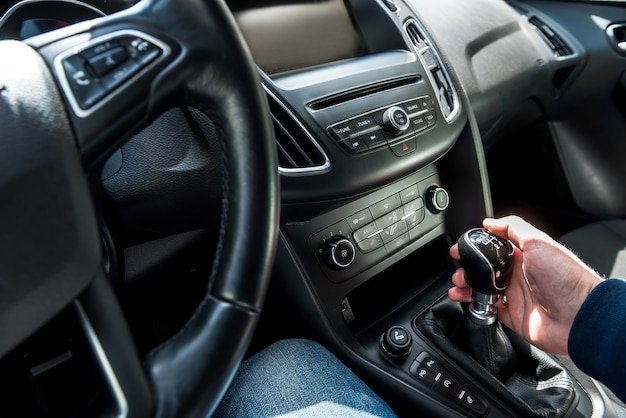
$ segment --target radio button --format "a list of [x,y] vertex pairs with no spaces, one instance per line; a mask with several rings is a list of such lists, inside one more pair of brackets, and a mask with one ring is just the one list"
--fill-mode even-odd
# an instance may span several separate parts
[[412,117],[411,122],[413,128],[415,132],[417,132],[428,127],[428,123],[425,117],[426,114],[420,114]]
[[420,101],[416,99],[417,100],[413,100],[406,102],[403,103],[402,106],[407,113],[407,114],[412,115],[418,113],[423,110],[421,106],[421,105]]
[[418,99],[422,110],[430,110],[434,109],[434,105],[432,100],[429,95]]
[[355,118],[351,120],[353,125],[356,129],[356,130],[360,132],[368,130],[373,128],[377,128],[378,126],[372,114],[367,114],[362,116]]
[[436,121],[436,114],[434,110],[432,110],[427,112],[423,115],[428,125],[429,126],[434,125]]
[[368,147],[363,139],[359,136],[351,138],[339,142],[348,152],[353,153],[357,153],[365,151],[369,148]]
[[369,148],[374,148],[386,144],[387,140],[383,133],[381,129],[374,131],[368,133],[362,134],[360,136]]
[[343,140],[348,138],[352,135],[356,134],[356,130],[353,125],[350,121],[346,121],[331,126],[327,129],[335,136],[335,138],[339,140]]

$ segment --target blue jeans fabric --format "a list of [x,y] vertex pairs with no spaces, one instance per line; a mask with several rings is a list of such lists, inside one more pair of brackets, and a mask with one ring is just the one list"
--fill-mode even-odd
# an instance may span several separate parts
[[219,417],[337,417],[343,418],[358,417],[397,417],[390,407],[350,370],[325,348],[316,342],[300,339],[290,339],[277,342],[251,357],[243,363],[214,416]]

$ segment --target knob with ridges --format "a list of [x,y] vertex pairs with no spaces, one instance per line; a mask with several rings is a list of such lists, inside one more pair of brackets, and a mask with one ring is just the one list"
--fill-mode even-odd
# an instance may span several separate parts
[[322,247],[322,253],[327,264],[331,268],[335,270],[339,270],[350,266],[355,259],[356,253],[354,245],[348,238],[338,235],[327,240]]

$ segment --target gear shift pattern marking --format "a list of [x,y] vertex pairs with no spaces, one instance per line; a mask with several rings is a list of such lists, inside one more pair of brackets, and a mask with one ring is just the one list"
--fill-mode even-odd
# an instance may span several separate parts
[[493,306],[504,292],[508,286],[510,278],[509,271],[512,264],[513,246],[510,241],[501,239],[492,233],[482,228],[476,228],[467,231],[458,239],[458,245],[461,262],[465,271],[465,278],[467,283],[472,289],[472,296],[473,302],[470,308],[471,318],[481,324],[491,324],[497,320],[497,309]]

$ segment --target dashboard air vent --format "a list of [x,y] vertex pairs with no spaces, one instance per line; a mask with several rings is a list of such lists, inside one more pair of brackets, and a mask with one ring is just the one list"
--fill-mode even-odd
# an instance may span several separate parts
[[405,32],[416,51],[424,67],[430,74],[429,80],[430,80],[436,95],[443,114],[448,121],[452,119],[456,113],[459,107],[459,101],[455,90],[436,50],[431,46],[432,44],[425,35],[415,20],[409,19],[404,25]]
[[535,16],[529,18],[529,23],[536,27],[541,35],[553,52],[557,57],[563,57],[572,55],[573,51],[557,33],[544,22],[540,19]]
[[268,92],[268,100],[272,117],[279,162],[279,170],[281,174],[295,176],[316,174],[327,170],[330,166],[330,162],[324,151],[311,135],[289,110],[272,94]]
[[418,50],[429,46],[426,41],[422,36],[421,33],[415,22],[411,20],[406,23],[405,29],[408,36],[412,43]]

